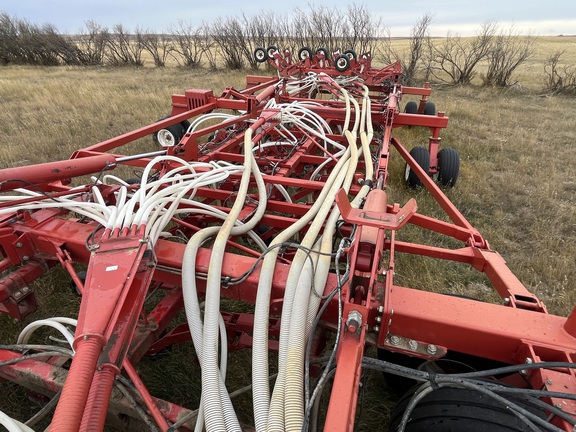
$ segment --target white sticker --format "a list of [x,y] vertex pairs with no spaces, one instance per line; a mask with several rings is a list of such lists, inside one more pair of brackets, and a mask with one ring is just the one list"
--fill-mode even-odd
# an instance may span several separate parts
[[106,268],[105,272],[114,271],[118,269],[118,265],[113,265],[115,266],[110,266],[106,267]]

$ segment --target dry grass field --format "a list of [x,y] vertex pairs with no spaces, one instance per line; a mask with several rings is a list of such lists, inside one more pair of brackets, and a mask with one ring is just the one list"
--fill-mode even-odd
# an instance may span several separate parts
[[[447,192],[448,196],[497,251],[501,253],[520,280],[546,303],[551,313],[568,315],[576,301],[576,104],[573,97],[558,96],[548,97],[542,94],[543,64],[546,57],[558,49],[566,49],[566,61],[576,62],[576,37],[538,38],[534,57],[517,72],[518,85],[506,90],[488,89],[473,85],[465,87],[435,86],[431,100],[450,117],[448,129],[443,133],[442,144],[458,149],[462,159],[461,175],[456,187]],[[227,86],[243,87],[245,72],[145,68],[133,69],[56,67],[52,68],[10,66],[0,68],[0,167],[10,167],[68,158],[73,151],[150,123],[170,112],[170,93],[179,93],[188,88],[213,88],[217,94]],[[469,295],[488,300],[494,299],[485,279],[467,267],[408,256],[397,263],[398,284]],[[166,397],[194,408],[198,398],[194,390],[173,387],[180,382],[195,384],[190,369],[193,362],[191,347],[177,347],[169,360],[142,361],[141,371],[153,377],[148,383],[160,397]],[[70,314],[76,313],[78,302],[59,271],[54,271],[35,285],[43,307],[29,319],[39,319],[63,304]],[[383,380],[378,373],[370,376],[361,430],[379,430],[387,417],[387,406],[381,402],[393,398],[383,388]],[[10,384],[0,383],[0,410],[26,417],[38,409],[23,393]],[[406,190],[402,177],[404,165],[393,155],[389,199],[402,204],[415,192]],[[427,144],[428,132],[417,128],[398,131],[398,139],[408,147]],[[0,315],[0,343],[12,342],[22,325]],[[439,210],[424,192],[416,192],[416,198],[423,213],[438,216]],[[249,394],[239,402],[242,415],[249,419],[251,408]],[[407,229],[402,235],[426,242],[420,231]],[[237,353],[232,362],[249,363],[250,353]],[[156,149],[151,140],[141,140],[142,151]],[[248,370],[244,382],[231,384],[237,388],[250,381]],[[168,375],[153,376],[155,370],[169,371]]]

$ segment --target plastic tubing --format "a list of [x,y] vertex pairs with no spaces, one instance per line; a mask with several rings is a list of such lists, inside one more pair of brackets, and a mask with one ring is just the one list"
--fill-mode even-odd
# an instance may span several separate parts
[[34,332],[39,328],[43,326],[49,326],[59,331],[64,336],[71,347],[73,347],[74,339],[74,335],[62,324],[76,325],[77,321],[73,319],[64,317],[55,317],[57,318],[52,318],[35,321],[29,324],[21,331],[17,340],[17,344],[26,344]]
[[[286,361],[285,368],[280,367],[278,379],[275,386],[282,390],[282,384],[285,388],[285,430],[300,430],[303,422],[303,404],[302,395],[303,369],[306,340],[306,321],[310,307],[311,283],[313,275],[304,251],[299,250],[294,258],[293,265],[297,264],[295,271],[297,280],[293,287],[294,291],[294,297],[289,319],[281,318],[282,325],[280,339],[280,349],[279,358]],[[358,159],[358,152],[355,141],[351,132],[347,130],[344,133],[348,141],[351,156],[347,164],[331,187],[328,196],[332,198],[326,201],[313,221],[302,242],[304,247],[311,247],[331,210],[335,195],[340,188],[344,186],[347,191],[352,181]],[[320,260],[317,269],[327,273],[331,261]],[[282,377],[285,381],[279,386],[277,386],[284,368],[284,372]],[[337,216],[333,216],[333,226],[337,220]],[[283,313],[287,303],[285,298],[284,302]],[[292,273],[293,268],[291,267],[289,278]],[[302,268],[303,263],[305,259],[306,265]],[[282,348],[285,342],[285,353]],[[328,233],[323,237],[328,238]],[[297,260],[300,253],[301,259]],[[325,286],[325,282],[321,286]]]
[[[221,352],[220,355],[220,374],[222,378],[223,382],[225,382],[227,371],[227,357],[228,353],[227,344],[227,332],[225,323],[220,313],[219,319],[219,323],[220,339],[221,342],[220,347]],[[198,410],[197,418],[195,428],[195,432],[202,432],[204,428],[204,412],[202,406],[202,396],[200,402],[200,406]]]
[[[146,213],[141,223],[145,223],[147,232],[148,233],[153,244],[157,241],[159,234],[162,230],[170,221],[178,209],[178,207],[183,200],[184,196],[188,194],[191,188],[187,187],[181,189],[177,195],[172,194],[172,196],[162,198],[154,201],[152,206],[149,207],[148,214],[154,208],[150,221],[146,224],[148,217]],[[213,184],[218,181],[227,177],[227,173],[226,175],[219,175],[216,179],[214,175],[207,181],[202,182],[202,178],[197,179],[193,185],[193,190],[195,191],[197,187],[206,184]],[[166,210],[166,204],[170,202],[170,206]],[[190,198],[187,202],[193,202]],[[159,215],[163,212],[162,216]]]
[[[286,283],[282,311],[280,337],[280,347],[278,357],[278,377],[275,384],[270,411],[270,418],[268,424],[269,430],[292,430],[301,428],[303,420],[303,413],[298,414],[298,405],[302,403],[302,379],[299,380],[299,388],[297,392],[300,396],[296,398],[286,392],[286,381],[292,373],[297,375],[302,373],[301,367],[298,371],[298,357],[303,357],[304,351],[300,352],[296,343],[291,343],[298,333],[303,339],[304,333],[298,328],[299,322],[306,315],[311,284],[311,270],[308,265],[304,269],[304,263],[309,263],[306,252],[298,250],[293,260]],[[340,188],[347,173],[348,160],[339,171],[334,181],[326,186],[328,190],[327,199],[323,200],[319,210],[301,243],[306,248],[312,247],[331,207],[336,193]],[[285,425],[282,411],[286,413]],[[294,321],[293,314],[297,315]],[[306,292],[304,295],[298,293]]]
[[[258,341],[253,347],[252,368],[253,398],[253,404],[256,432],[265,431],[267,427],[269,412],[270,395],[268,379],[268,330],[269,308],[273,275],[277,256],[280,248],[273,248],[263,259],[255,304],[253,340]],[[287,241],[298,232],[312,220],[322,205],[328,194],[328,189],[324,187],[316,201],[306,214],[298,220],[289,228],[279,233],[273,241],[271,247],[279,245]],[[346,161],[349,157],[349,149],[344,154],[330,174],[327,183],[332,183]]]
[[244,138],[244,150],[245,154],[244,169],[235,201],[226,219],[220,228],[213,245],[206,285],[206,301],[204,321],[202,379],[203,397],[203,408],[206,415],[206,430],[211,431],[223,431],[225,426],[222,408],[220,401],[220,383],[217,365],[218,351],[218,323],[222,267],[222,262],[228,237],[244,205],[251,177],[253,160],[252,147],[252,127],[246,131]]
[[31,428],[15,419],[12,418],[5,414],[4,412],[0,411],[0,424],[6,428],[8,432],[35,432]]
[[204,122],[210,120],[216,119],[220,119],[227,120],[233,118],[237,118],[240,117],[232,114],[220,113],[210,113],[201,116],[195,119],[191,124],[185,133],[190,133],[194,132],[199,125]]
[[[175,196],[176,201],[184,196],[189,190],[194,190],[198,187],[219,182],[228,178],[229,172],[238,170],[237,167],[226,166],[213,169],[205,173],[193,173],[176,177],[165,177],[146,186],[151,186],[151,190],[144,195],[144,199],[140,196],[137,198],[140,202],[140,207],[130,223],[138,225],[146,222],[147,214],[149,214],[152,207],[156,206],[158,201],[167,196]],[[160,191],[158,191],[158,188],[163,183],[173,183]]]
[[[181,213],[185,213],[204,214],[219,218],[223,220],[226,218],[227,214],[218,209],[214,208],[212,210],[194,209],[180,209],[174,214]],[[262,251],[266,250],[267,246],[258,234],[257,234],[252,230],[248,230],[246,233],[256,244]],[[246,225],[240,221],[236,221],[236,226],[240,227],[241,226]],[[211,206],[206,205],[207,208]],[[238,232],[233,235],[239,234]]]
[[[183,256],[182,275],[182,284],[184,303],[187,318],[198,359],[203,365],[203,325],[200,316],[200,309],[196,291],[195,264],[198,249],[205,240],[218,232],[219,227],[210,227],[196,233],[191,239],[187,245]],[[258,187],[259,199],[257,210],[253,216],[249,221],[242,225],[232,228],[231,235],[240,235],[253,229],[261,218],[265,211],[266,205],[266,188],[261,174],[256,163],[252,163],[252,170]],[[223,401],[225,421],[228,420],[227,427],[230,430],[239,430],[239,426],[235,417],[232,406],[225,388],[222,381],[220,394]]]

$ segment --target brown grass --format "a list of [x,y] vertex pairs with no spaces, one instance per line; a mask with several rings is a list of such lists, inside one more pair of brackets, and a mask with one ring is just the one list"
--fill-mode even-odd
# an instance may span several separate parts
[[[566,49],[566,60],[576,60],[575,38],[538,38],[535,56],[518,72],[519,85],[504,91],[474,87],[437,87],[431,99],[450,117],[450,126],[443,134],[442,145],[457,148],[462,158],[461,176],[456,187],[447,194],[469,220],[506,259],[510,267],[524,284],[546,302],[551,312],[567,316],[576,300],[576,272],[574,262],[576,251],[576,155],[573,149],[576,138],[576,105],[571,97],[540,97],[544,59],[557,49]],[[170,112],[170,94],[189,88],[214,88],[216,95],[227,86],[243,87],[244,72],[142,68],[138,69],[4,67],[0,76],[0,137],[0,168],[67,158],[74,150],[153,122]],[[495,300],[484,277],[465,266],[411,257],[400,257],[397,266],[398,284],[476,296],[487,300]],[[159,396],[172,397],[192,408],[197,402],[197,391],[186,388],[175,392],[174,387],[185,378],[193,387],[198,380],[186,370],[193,364],[191,347],[178,347],[169,361],[143,362],[140,367],[151,375],[150,385]],[[62,272],[53,272],[35,285],[44,306],[31,319],[44,317],[64,302],[71,316],[76,313],[78,302],[67,288]],[[374,373],[370,378],[362,430],[379,430],[387,416],[380,400],[391,398],[382,389],[382,377]],[[24,418],[38,409],[13,385],[0,383],[0,408]],[[413,192],[406,190],[402,180],[403,164],[393,155],[390,182],[390,200],[403,204]],[[397,137],[408,147],[427,144],[428,131],[414,128],[397,132]],[[11,342],[22,325],[0,315],[0,342]],[[421,212],[433,215],[441,214],[430,198],[421,192],[416,195]],[[408,227],[400,235],[427,242],[425,233]],[[250,418],[250,396],[244,396],[241,410],[246,418]],[[235,364],[248,363],[249,353],[239,353],[231,360]],[[142,150],[154,149],[151,140],[141,140]],[[249,372],[232,387],[239,387],[249,382]],[[171,371],[168,375],[156,375],[167,368]]]

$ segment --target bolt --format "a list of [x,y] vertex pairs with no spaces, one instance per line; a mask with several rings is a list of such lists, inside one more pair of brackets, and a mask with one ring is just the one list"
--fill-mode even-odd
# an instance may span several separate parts
[[409,340],[408,345],[410,350],[416,351],[418,347],[418,345],[417,341],[413,340]]
[[29,260],[29,256],[25,255],[22,257],[23,261],[27,261]]
[[22,292],[20,291],[16,291],[13,295],[14,298],[17,299],[21,297],[22,297]]
[[510,303],[510,298],[506,297],[508,298],[504,298],[504,305],[508,306]]
[[358,184],[362,185],[364,183],[364,179],[363,178],[359,178],[358,180]]
[[377,316],[376,315],[375,320],[377,323],[381,323],[382,320],[381,316]]
[[431,344],[429,344],[427,348],[427,353],[431,355],[435,355],[437,351],[437,347],[435,345]]
[[84,335],[83,338],[83,340],[88,340],[89,337],[86,335]]
[[384,309],[385,308],[381,305],[382,306],[379,306],[377,310],[378,310],[378,313],[383,313]]
[[390,337],[390,341],[391,345],[392,345],[396,346],[400,344],[400,337],[394,335]]
[[374,331],[374,332],[378,333],[380,331],[380,327],[377,325],[375,325],[373,329]]
[[555,406],[557,407],[555,408],[562,409],[562,407],[563,407],[561,403],[557,403]]
[[154,267],[155,265],[156,264],[152,261],[148,261],[146,264],[147,267],[150,268]]
[[532,364],[533,362],[534,361],[530,358],[528,356],[525,360],[525,364]]
[[362,321],[362,316],[360,312],[356,310],[353,310],[349,312],[348,317],[346,321],[346,326],[348,330],[352,333],[358,332],[357,331],[360,327],[361,329]]
[[17,242],[15,246],[18,248],[21,248],[23,246],[21,242]]
[[142,238],[138,240],[140,241],[138,242],[143,243],[148,243],[148,239],[146,238]]
[[26,286],[22,288],[22,293],[25,294],[29,292],[30,290],[30,288]]
[[91,251],[94,251],[100,248],[100,245],[98,244],[94,244],[89,247],[90,252]]
[[553,383],[553,381],[551,379],[547,379],[546,382],[547,385],[552,385]]

